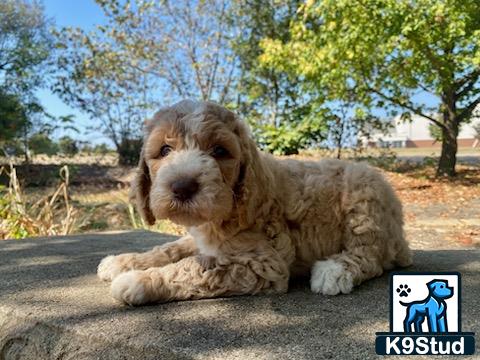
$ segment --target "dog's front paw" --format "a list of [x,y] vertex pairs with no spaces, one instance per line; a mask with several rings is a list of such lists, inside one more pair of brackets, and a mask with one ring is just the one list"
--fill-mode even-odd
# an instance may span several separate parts
[[204,255],[201,254],[196,256],[196,259],[199,264],[204,271],[210,270],[216,267],[216,258],[212,256]]
[[111,281],[121,273],[129,270],[125,265],[125,261],[122,261],[121,257],[126,255],[121,255],[115,256],[111,255],[102,259],[98,266],[97,270],[97,274],[100,279],[104,281]]
[[134,270],[123,273],[116,277],[111,284],[111,293],[114,298],[119,301],[133,306],[145,304],[149,301],[147,290],[146,281],[150,280],[144,271]]
[[351,272],[347,271],[341,263],[330,259],[331,260],[317,261],[312,268],[311,280],[310,280],[312,292],[327,295],[336,295],[340,293],[346,294],[351,292],[353,288],[353,280]]

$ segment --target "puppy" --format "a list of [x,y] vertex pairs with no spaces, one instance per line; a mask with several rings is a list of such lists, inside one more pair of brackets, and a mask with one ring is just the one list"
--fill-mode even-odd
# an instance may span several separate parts
[[286,292],[290,276],[311,273],[311,291],[327,295],[346,294],[365,280],[378,276],[395,265],[406,266],[411,265],[411,253],[404,238],[402,208],[392,189],[379,173],[366,165],[329,159],[316,162],[277,159],[258,150],[247,126],[235,114],[216,104],[186,100],[159,111],[145,126],[145,137],[137,174],[131,189],[138,209],[149,225],[157,219],[167,219],[187,227],[188,235],[145,253],[133,253],[105,257],[98,266],[98,276],[104,280],[112,280],[111,289],[113,297],[127,304],[138,305],[150,302],[205,298],[247,294]]
[[414,325],[415,332],[422,332],[422,323],[427,317],[429,332],[448,332],[448,325],[446,315],[447,306],[445,300],[452,297],[454,293],[453,288],[448,286],[448,282],[445,280],[439,280],[435,279],[426,284],[430,293],[425,300],[408,303],[400,302],[402,305],[407,306],[407,313],[404,322],[404,328],[405,332],[411,332],[411,326]]

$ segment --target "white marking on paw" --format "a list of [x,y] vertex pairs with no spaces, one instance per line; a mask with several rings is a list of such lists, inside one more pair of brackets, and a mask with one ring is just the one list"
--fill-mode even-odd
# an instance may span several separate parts
[[97,270],[97,274],[100,279],[104,281],[111,281],[121,273],[122,273],[122,269],[116,260],[116,256],[111,255],[102,259],[98,266]]
[[121,274],[115,278],[111,285],[111,293],[114,298],[119,301],[131,305],[139,305],[143,304],[147,302],[147,298],[145,288],[141,280],[144,276],[142,271],[132,270]]
[[342,264],[334,260],[329,259],[324,261],[317,261],[313,266],[310,280],[312,292],[327,295],[336,295],[340,293],[346,294],[351,292],[353,288],[353,281],[351,272],[347,271]]

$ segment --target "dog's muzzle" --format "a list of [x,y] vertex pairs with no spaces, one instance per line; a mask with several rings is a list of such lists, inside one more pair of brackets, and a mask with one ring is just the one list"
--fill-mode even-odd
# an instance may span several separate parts
[[176,180],[171,183],[170,188],[176,200],[183,201],[181,202],[187,201],[193,198],[199,189],[199,184],[196,179],[192,178],[187,178],[181,179]]

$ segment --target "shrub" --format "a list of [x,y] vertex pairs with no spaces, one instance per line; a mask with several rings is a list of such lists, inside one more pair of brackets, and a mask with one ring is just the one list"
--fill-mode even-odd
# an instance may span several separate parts
[[98,144],[93,147],[92,149],[93,153],[103,155],[105,155],[111,151],[105,143],[101,143],[103,144]]
[[257,126],[254,133],[260,147],[276,155],[289,155],[298,154],[300,150],[319,143],[326,136],[326,126],[323,122],[312,119],[307,119],[295,125],[287,124],[283,124],[278,127],[276,127],[270,124]]
[[35,154],[39,154],[54,155],[58,153],[58,145],[50,139],[48,135],[43,133],[38,133],[31,136],[28,142],[29,147],[31,151]]
[[68,156],[72,156],[76,155],[79,151],[79,149],[76,141],[68,136],[62,136],[64,137],[60,138],[58,144],[59,152],[63,154]]
[[380,148],[380,153],[375,155],[359,156],[355,157],[355,161],[365,161],[373,166],[389,171],[396,171],[399,163],[396,153],[389,148]]

